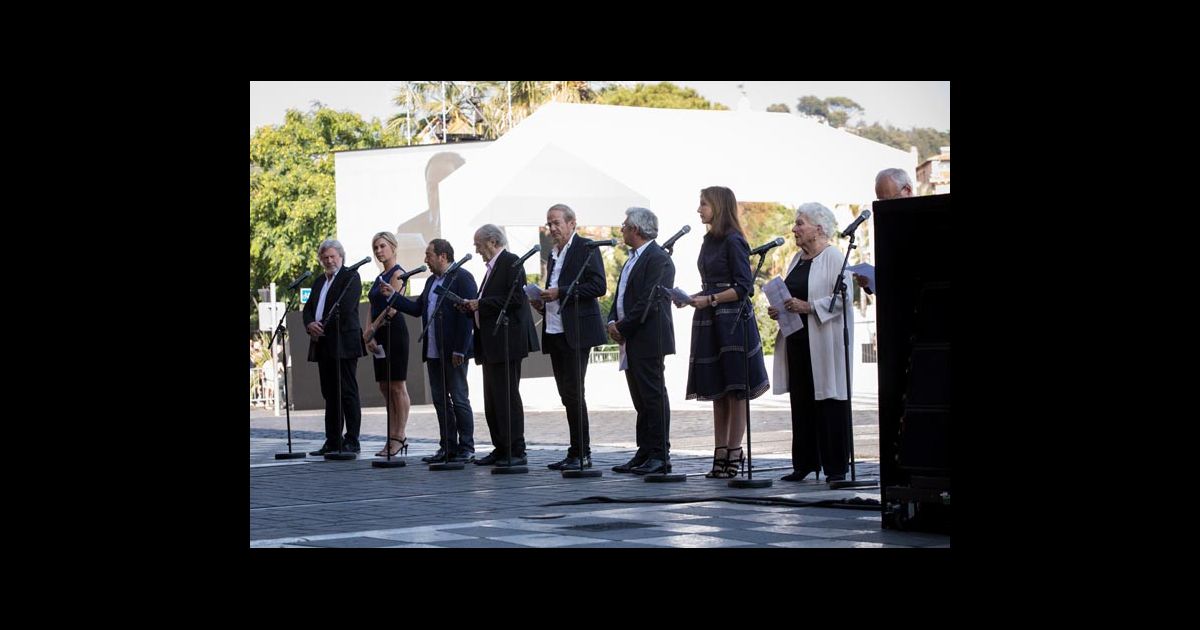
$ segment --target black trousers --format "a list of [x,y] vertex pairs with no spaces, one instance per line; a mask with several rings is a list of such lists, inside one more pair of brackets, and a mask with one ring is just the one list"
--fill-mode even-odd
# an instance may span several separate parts
[[626,374],[627,382],[637,414],[636,429],[636,439],[638,447],[636,459],[658,459],[667,460],[669,451],[669,431],[670,413],[665,391],[664,372],[664,362],[662,357],[629,359]]
[[357,357],[348,359],[322,359],[318,361],[319,376],[322,395],[325,401],[326,447],[333,447],[337,445],[341,427],[341,421],[339,417],[338,388],[339,377],[341,382],[341,409],[345,417],[345,437],[347,442],[358,443],[361,421],[361,410],[356,373]]
[[[590,457],[590,446],[589,423],[585,397],[584,383],[591,347],[579,348],[578,355],[568,344],[565,334],[545,334],[545,345],[550,355],[555,379],[560,398],[566,410],[570,440],[568,457],[579,457],[581,453]],[[582,403],[582,417],[579,411]]]
[[[508,457],[510,450],[513,457],[525,456],[523,405],[519,389],[521,366],[521,359],[509,363],[509,376],[505,379],[505,363],[486,363],[482,365],[485,411],[485,415],[491,438],[497,457]],[[506,386],[511,393],[511,403],[506,406]],[[509,425],[511,418],[511,436]]]
[[807,335],[800,331],[787,338],[789,388],[792,416],[792,456],[794,472],[806,473],[823,469],[825,475],[845,475],[848,470],[848,440],[847,414],[849,410],[849,401],[830,399],[815,401],[815,390]]

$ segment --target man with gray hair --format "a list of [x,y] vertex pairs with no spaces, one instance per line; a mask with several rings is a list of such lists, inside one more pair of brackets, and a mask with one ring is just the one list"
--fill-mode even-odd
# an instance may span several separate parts
[[[543,353],[550,355],[557,388],[566,411],[570,443],[565,459],[548,465],[551,470],[591,469],[590,433],[584,385],[590,352],[593,347],[605,343],[605,332],[598,301],[607,291],[606,278],[600,257],[593,254],[592,240],[576,234],[577,223],[574,211],[566,204],[555,204],[548,209],[546,226],[554,243],[549,259],[545,289],[540,294],[540,299],[532,302],[534,307],[544,313],[541,342]],[[580,278],[569,296],[564,294],[575,277]]]
[[622,360],[630,393],[637,413],[636,428],[637,453],[627,463],[613,467],[613,472],[641,474],[670,473],[669,442],[669,411],[664,374],[664,355],[675,353],[674,332],[670,308],[665,305],[667,296],[654,291],[655,286],[674,286],[675,269],[670,256],[654,241],[658,233],[657,217],[649,209],[632,207],[626,210],[627,217],[621,227],[623,239],[632,250],[621,272],[607,324],[609,335],[621,345]]
[[[482,366],[485,414],[494,450],[489,455],[475,460],[475,465],[527,466],[523,405],[519,389],[522,360],[531,352],[539,349],[528,300],[523,288],[525,284],[524,268],[515,265],[520,257],[506,250],[507,241],[499,226],[488,224],[479,228],[474,235],[475,250],[485,261],[486,269],[479,287],[479,298],[465,301],[465,309],[471,313],[476,325],[473,338],[476,363]],[[502,311],[508,315],[508,329],[494,332]]]
[[[325,239],[318,248],[318,256],[325,273],[318,275],[311,288],[312,295],[303,308],[303,321],[310,338],[308,360],[318,363],[321,392],[325,402],[325,418],[326,438],[322,448],[308,454],[318,456],[335,451],[360,453],[359,436],[361,421],[361,411],[356,374],[357,358],[366,355],[358,312],[362,283],[357,271],[346,271],[343,265],[345,254],[342,244],[334,239]],[[345,417],[345,439],[341,440],[339,410]],[[338,313],[330,317],[339,294]],[[341,397],[338,399],[339,381]]]
[[913,186],[906,171],[898,168],[889,168],[881,171],[877,174],[875,184],[875,192],[878,200],[888,200],[897,198],[913,196]]
[[[876,176],[875,185],[875,192],[878,200],[887,200],[913,196],[913,189],[911,181],[906,171],[898,168],[889,168],[880,171]],[[867,276],[854,273],[853,277],[856,284],[869,294],[874,294],[869,287],[870,280]]]

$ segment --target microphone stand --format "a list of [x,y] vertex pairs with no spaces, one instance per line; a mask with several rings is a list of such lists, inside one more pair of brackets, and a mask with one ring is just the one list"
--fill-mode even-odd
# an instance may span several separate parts
[[290,428],[290,389],[287,384],[287,344],[286,315],[292,305],[292,301],[298,294],[298,288],[296,293],[290,298],[282,316],[273,334],[268,348],[273,348],[273,343],[276,336],[282,334],[281,341],[283,353],[284,387],[285,408],[287,419],[287,431],[288,453],[275,453],[275,459],[280,460],[305,458],[306,452],[293,452]]
[[582,266],[564,294],[560,298],[560,306],[565,304],[567,299],[571,297],[575,298],[575,319],[576,323],[575,340],[575,362],[577,370],[577,392],[579,400],[577,422],[577,433],[580,441],[578,454],[581,467],[577,470],[563,470],[561,477],[566,478],[583,478],[600,477],[604,474],[599,468],[585,469],[583,465],[585,454],[583,423],[584,407],[583,385],[580,336],[581,332],[579,297],[577,292],[573,292],[594,252],[600,248],[592,247],[585,258]]
[[[328,452],[323,456],[327,460],[353,460],[357,458],[357,454],[350,452],[343,452],[343,432],[345,427],[344,408],[342,396],[342,376],[340,350],[340,323],[342,318],[340,314],[340,306],[341,300],[351,283],[347,282],[340,293],[325,321],[331,321],[335,324],[334,347],[335,362],[337,381],[337,404],[339,423],[337,438],[337,452]],[[344,271],[345,267],[338,272]],[[361,292],[361,285],[358,290]]]
[[[667,447],[668,443],[667,430],[668,430],[667,419],[668,408],[667,401],[667,389],[665,385],[665,356],[662,351],[663,332],[662,327],[662,318],[655,317],[658,321],[657,350],[659,358],[664,361],[664,378],[662,396],[662,408],[661,415],[664,468],[663,473],[654,473],[643,475],[644,481],[651,483],[676,482],[686,481],[687,477],[682,473],[668,473],[670,464]],[[644,325],[645,320],[655,303],[660,288],[659,284],[667,266],[660,267],[659,272],[652,286],[649,301],[638,325]],[[664,300],[669,299],[669,295],[663,295]]]
[[[851,480],[846,480],[829,482],[830,489],[835,489],[851,487],[870,487],[877,486],[879,482],[871,481],[856,481],[856,465],[854,451],[854,439],[852,417],[851,362],[850,364],[848,321],[849,303],[847,297],[847,287],[843,277],[851,250],[855,248],[855,236],[852,232],[848,236],[850,240],[840,271],[835,281],[832,297],[828,311],[834,313],[837,299],[840,292],[843,304],[843,338],[847,393],[847,405],[846,420],[848,449],[850,458]],[[828,479],[828,470],[825,475]]]
[[[406,460],[398,458],[393,459],[390,447],[390,421],[392,380],[391,375],[391,369],[393,342],[396,331],[391,327],[392,319],[385,316],[384,326],[388,326],[388,346],[385,352],[385,374],[387,381],[385,400],[386,413],[385,418],[385,447],[386,459],[382,460],[376,459],[372,461],[372,467],[389,468],[402,467],[406,466]],[[385,303],[384,311],[391,307],[391,299]]]
[[441,355],[440,359],[444,423],[443,421],[444,461],[440,462],[430,462],[428,469],[432,471],[455,470],[461,470],[465,467],[464,463],[452,461],[454,455],[450,447],[457,437],[457,421],[453,400],[448,391],[446,376],[446,361],[452,361],[453,352],[448,352],[445,342],[445,332],[442,316],[443,303],[448,299],[446,294],[455,295],[448,288],[454,278],[447,274],[440,287],[446,290],[439,296],[434,315],[426,324],[419,338],[418,342],[423,342],[428,334],[428,327],[436,318],[439,341],[438,350]]
[[[732,478],[727,485],[733,488],[762,488],[771,487],[774,482],[770,479],[753,479],[751,418],[750,409],[750,337],[749,332],[751,323],[757,321],[752,317],[747,317],[744,323],[744,332],[743,337],[746,371],[746,479]],[[751,302],[751,296],[754,286],[754,279],[757,278],[765,261],[767,250],[758,253],[759,259],[745,296],[739,305],[739,309],[731,333],[735,330],[738,323],[742,321],[747,307]],[[715,311],[713,317],[714,325],[716,322],[716,316]],[[735,395],[731,391],[729,395]],[[727,460],[730,459],[727,452]]]
[[506,446],[507,458],[506,466],[493,466],[491,472],[493,474],[521,474],[528,473],[528,466],[512,466],[513,437],[511,433],[511,377],[510,372],[509,325],[507,307],[519,283],[523,283],[525,278],[524,268],[520,266],[519,273],[515,274],[492,334],[495,338],[502,325],[504,329],[504,341],[506,392],[506,420],[507,424],[506,437],[508,442]]

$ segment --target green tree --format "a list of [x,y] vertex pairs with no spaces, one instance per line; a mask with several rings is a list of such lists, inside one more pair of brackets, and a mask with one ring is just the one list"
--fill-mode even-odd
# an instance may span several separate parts
[[884,126],[877,122],[870,125],[861,125],[854,130],[858,135],[902,150],[907,151],[913,146],[918,147],[919,160],[923,161],[938,154],[941,146],[950,146],[950,130],[944,132],[931,128],[920,128],[914,127],[907,131],[888,125]]
[[306,271],[320,272],[315,250],[322,240],[336,234],[333,151],[398,146],[404,143],[398,134],[385,128],[376,118],[367,123],[356,113],[335,111],[315,102],[311,111],[287,110],[283,124],[258,127],[250,140],[250,257],[249,278],[251,331],[257,328],[257,289],[268,286],[273,281],[283,286]]
[[776,113],[790,113],[790,109],[787,105],[782,103],[774,104],[768,106],[766,111]]
[[729,110],[726,106],[706,100],[693,89],[679,87],[667,81],[652,85],[638,83],[633,88],[622,86],[611,86],[601,91],[595,102],[602,104],[660,108],[684,109]]
[[824,99],[811,95],[807,95],[799,99],[797,106],[797,112],[825,121],[831,126],[837,128],[844,127],[851,117],[862,114],[864,110],[860,105],[847,97],[837,96]]

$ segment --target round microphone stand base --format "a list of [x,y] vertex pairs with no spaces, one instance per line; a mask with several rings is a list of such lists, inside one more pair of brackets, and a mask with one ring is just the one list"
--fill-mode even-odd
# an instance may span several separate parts
[[878,482],[874,481],[860,480],[856,481],[850,480],[844,480],[842,481],[837,481],[829,482],[829,487],[832,489],[836,489],[860,487],[878,487]]
[[730,480],[727,485],[732,488],[762,488],[771,487],[773,483],[771,479],[744,479],[736,478]]
[[583,470],[564,470],[561,475],[564,478],[572,479],[577,478],[589,478],[602,477],[603,474],[601,470],[595,469],[585,469]]
[[357,455],[355,452],[329,452],[324,455],[325,460],[333,460],[340,461],[353,460],[357,459]]
[[372,467],[377,468],[394,468],[406,466],[406,460],[399,458],[392,458],[390,459],[377,459],[372,461]]
[[432,471],[461,470],[465,468],[465,465],[461,462],[443,462],[441,463],[433,463],[428,466],[428,469]]
[[525,474],[529,472],[528,467],[524,466],[494,466],[491,471],[492,474],[498,474],[502,475],[513,474]]
[[288,453],[279,453],[275,454],[274,458],[278,460],[293,459],[298,459],[306,457],[306,452],[290,452]]
[[643,477],[644,481],[648,483],[680,482],[684,482],[687,478],[685,474],[679,473],[674,474],[652,473],[653,474],[648,474]]

